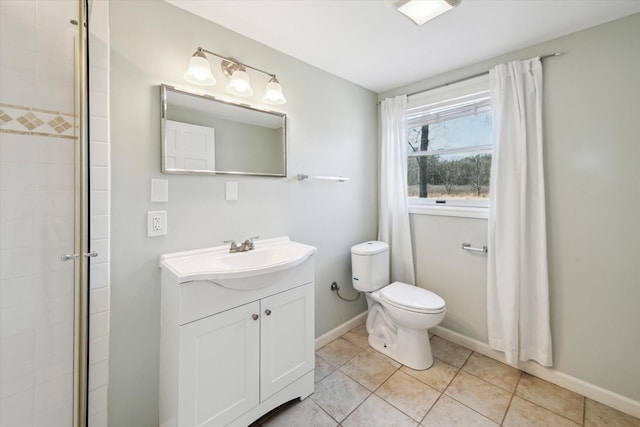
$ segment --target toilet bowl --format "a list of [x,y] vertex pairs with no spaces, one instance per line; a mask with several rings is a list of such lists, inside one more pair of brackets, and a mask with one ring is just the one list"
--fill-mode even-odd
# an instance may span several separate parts
[[368,306],[367,327],[369,345],[376,350],[413,369],[424,370],[432,366],[433,360],[428,333],[428,329],[438,325],[444,318],[446,311],[445,301],[438,295],[423,288],[399,282],[389,283],[389,252],[387,243],[376,241],[357,244],[351,248],[352,259],[353,285],[355,289],[365,293]]

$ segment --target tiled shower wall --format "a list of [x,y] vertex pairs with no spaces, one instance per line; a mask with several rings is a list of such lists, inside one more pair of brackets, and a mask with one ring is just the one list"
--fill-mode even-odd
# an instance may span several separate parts
[[[73,252],[74,218],[74,145],[76,141],[74,102],[74,36],[77,30],[69,21],[77,18],[77,0],[0,0],[0,426],[70,426],[72,417],[73,336],[73,264],[60,262],[60,254]],[[101,254],[92,260],[91,272],[90,341],[90,426],[106,426],[108,373],[109,277],[109,178],[108,111],[108,7],[106,0],[97,0],[93,2],[90,30],[92,101],[91,109],[92,249]]]
[[98,257],[91,259],[90,276],[90,343],[89,382],[89,427],[107,427],[107,411],[109,351],[110,251],[109,239],[110,233],[110,199],[109,194],[110,186],[109,111],[109,13],[108,0],[92,0],[89,23],[90,85],[90,221],[91,250],[99,253]]

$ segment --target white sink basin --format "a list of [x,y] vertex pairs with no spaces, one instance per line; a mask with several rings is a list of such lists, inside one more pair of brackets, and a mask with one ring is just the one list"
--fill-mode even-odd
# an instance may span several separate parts
[[303,262],[317,251],[315,247],[290,241],[288,237],[260,240],[255,242],[255,249],[247,252],[229,253],[229,245],[162,255],[160,259],[160,267],[167,272],[179,283],[201,280],[211,281],[223,287],[240,290],[252,290],[268,286],[274,282],[289,269]]

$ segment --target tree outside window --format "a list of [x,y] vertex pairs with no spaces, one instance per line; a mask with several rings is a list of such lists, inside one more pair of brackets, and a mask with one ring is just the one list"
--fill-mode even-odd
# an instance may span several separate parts
[[409,118],[408,141],[409,146],[408,169],[408,197],[418,199],[430,200],[452,204],[460,204],[466,201],[488,200],[491,162],[491,148],[492,130],[491,113],[488,100],[484,98],[475,105],[467,103],[462,107],[454,105],[445,110],[441,109],[435,113],[427,109],[423,109],[418,117]]

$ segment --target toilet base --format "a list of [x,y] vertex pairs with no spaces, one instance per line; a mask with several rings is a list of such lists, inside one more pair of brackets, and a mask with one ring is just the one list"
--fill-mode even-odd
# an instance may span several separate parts
[[408,329],[399,327],[397,331],[396,343],[387,343],[383,337],[369,335],[368,340],[369,344],[372,348],[398,362],[414,370],[425,370],[429,368],[433,365],[433,358],[427,329],[423,330]]

